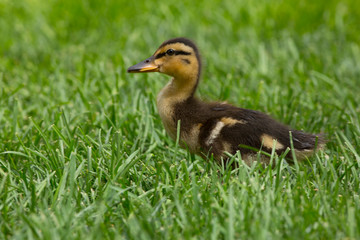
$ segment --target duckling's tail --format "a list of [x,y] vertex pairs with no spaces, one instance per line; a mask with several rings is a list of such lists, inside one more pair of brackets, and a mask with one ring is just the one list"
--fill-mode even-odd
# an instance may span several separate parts
[[[291,132],[294,151],[295,151],[295,155],[297,160],[302,160],[312,155],[317,151],[319,150],[323,150],[327,141],[324,134],[311,134],[296,130],[295,130]],[[293,157],[291,153],[289,157],[292,159]]]

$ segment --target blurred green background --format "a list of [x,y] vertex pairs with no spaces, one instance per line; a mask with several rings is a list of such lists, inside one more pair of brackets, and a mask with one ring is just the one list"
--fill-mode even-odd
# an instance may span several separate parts
[[[259,107],[268,112],[272,111],[266,102],[253,105],[243,101],[248,91],[251,98],[259,88],[258,82],[265,81],[265,87],[273,88],[277,86],[294,88],[295,94],[304,91],[312,91],[318,86],[311,86],[308,90],[304,85],[318,84],[308,76],[315,71],[333,78],[324,84],[333,85],[332,81],[341,82],[341,86],[351,89],[357,86],[352,79],[359,77],[359,1],[259,1],[255,3],[247,1],[170,1],[166,3],[159,1],[49,1],[45,2],[36,0],[14,1],[1,0],[0,5],[0,46],[3,96],[15,91],[12,96],[16,97],[20,104],[25,102],[33,112],[38,112],[49,104],[54,107],[76,102],[77,92],[87,88],[83,82],[86,74],[91,74],[93,67],[99,67],[107,74],[88,84],[96,85],[95,92],[86,92],[82,94],[97,94],[103,101],[107,101],[100,92],[105,81],[109,88],[114,88],[114,82],[111,75],[118,75],[118,86],[124,86],[125,91],[118,89],[121,93],[126,95],[136,87],[143,89],[144,80],[139,81],[140,77],[135,77],[125,74],[126,68],[152,54],[160,43],[172,37],[183,36],[190,38],[198,43],[205,63],[204,84],[201,88],[205,90],[210,99],[220,98],[229,100],[237,104],[242,103],[246,107]],[[327,99],[337,94],[341,101],[340,107],[348,101],[347,92],[329,91],[328,85],[315,90],[322,94],[320,98]],[[236,78],[231,88],[245,88],[245,93],[236,91],[231,93],[224,82],[229,84],[229,78]],[[165,83],[157,81],[150,84],[148,91],[157,91]],[[276,108],[273,114],[277,116]],[[301,78],[305,81],[296,80]]]
[[[116,106],[120,112],[133,102],[131,98],[138,93],[153,98],[168,78],[157,74],[137,76],[126,74],[127,67],[151,55],[162,42],[173,37],[183,36],[193,39],[199,46],[204,62],[203,84],[199,86],[202,98],[226,100],[246,108],[252,108],[267,112],[286,123],[301,129],[310,122],[315,125],[307,126],[307,131],[322,131],[332,136],[336,127],[347,130],[343,108],[349,105],[354,113],[359,100],[357,92],[359,76],[360,7],[358,1],[259,1],[255,2],[243,1],[170,1],[166,3],[159,1],[40,1],[32,0],[16,1],[0,0],[0,56],[2,96],[0,113],[7,118],[13,118],[12,122],[0,120],[0,127],[10,135],[27,125],[29,115],[40,122],[51,118],[51,111],[60,107],[77,116],[78,122],[87,121],[99,123],[105,119],[94,115],[89,120],[89,114],[106,111],[107,102],[124,103]],[[117,116],[113,108],[110,118],[114,120]],[[16,107],[16,120],[12,117]]]

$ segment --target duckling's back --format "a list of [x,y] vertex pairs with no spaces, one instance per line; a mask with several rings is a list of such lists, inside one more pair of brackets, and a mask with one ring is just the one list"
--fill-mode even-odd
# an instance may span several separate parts
[[[216,103],[205,103],[193,98],[189,99],[176,105],[174,113],[174,122],[180,120],[181,124],[181,138],[189,148],[193,152],[207,155],[212,154],[214,158],[219,161],[222,157],[226,158],[225,152],[235,154],[239,149],[243,159],[249,163],[248,159],[255,159],[256,150],[260,150],[270,153],[274,147],[276,152],[279,155],[285,152],[287,148],[291,148],[290,133],[291,131],[293,145],[298,161],[312,154],[316,148],[324,143],[323,137],[317,135],[309,134],[302,131],[294,130],[278,122],[267,115],[257,111],[238,108],[228,104]],[[291,161],[292,155],[288,154],[287,158]],[[189,136],[191,136],[191,141],[189,141]]]

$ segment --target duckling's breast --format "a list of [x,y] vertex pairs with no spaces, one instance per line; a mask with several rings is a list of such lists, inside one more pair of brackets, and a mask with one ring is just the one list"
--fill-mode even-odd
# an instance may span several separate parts
[[158,112],[159,114],[163,124],[166,131],[170,136],[171,138],[176,139],[176,135],[177,123],[175,122],[174,113],[174,104],[175,104],[172,97],[168,93],[169,89],[168,91],[169,86],[168,85],[163,89],[161,90],[157,97],[157,104]]
[[[157,106],[159,114],[163,124],[166,131],[173,140],[176,140],[177,136],[177,126],[179,121],[180,127],[180,145],[183,147],[188,148],[190,152],[195,153],[199,153],[200,149],[199,138],[200,129],[202,124],[197,121],[192,121],[194,115],[189,114],[185,114],[185,116],[179,117],[176,111],[178,104],[184,102],[186,98],[186,96],[179,94],[174,94],[169,83],[165,88],[160,91],[157,98]],[[195,112],[197,110],[191,109]]]

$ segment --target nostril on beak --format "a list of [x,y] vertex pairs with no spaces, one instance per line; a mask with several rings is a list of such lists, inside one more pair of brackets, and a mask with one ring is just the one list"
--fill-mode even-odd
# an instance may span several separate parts
[[149,63],[151,61],[147,59],[146,58],[145,63]]

